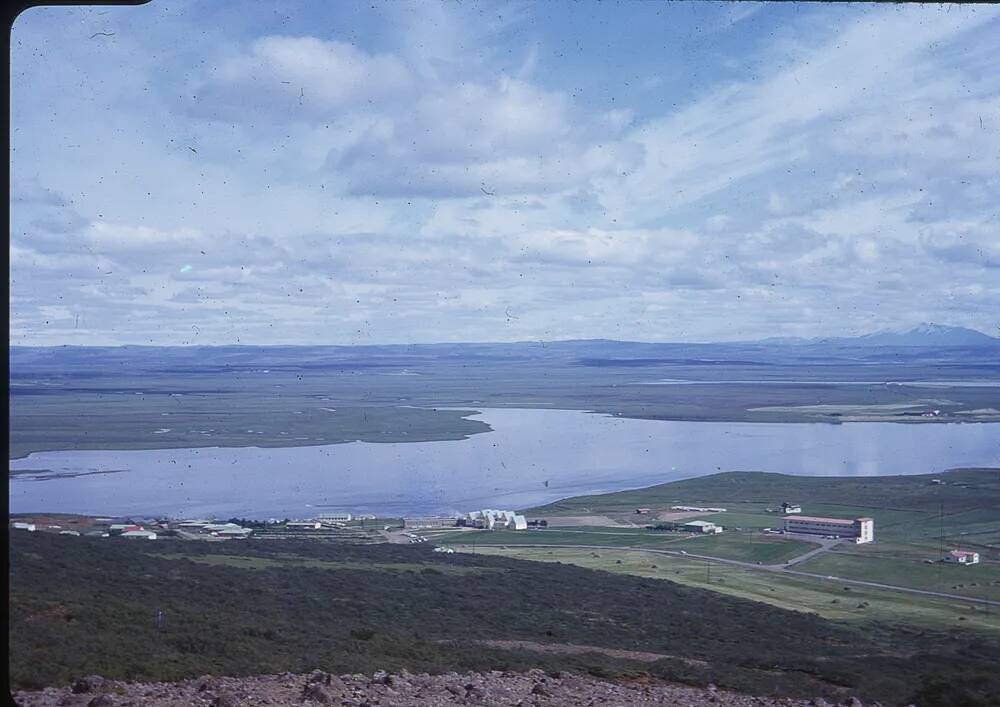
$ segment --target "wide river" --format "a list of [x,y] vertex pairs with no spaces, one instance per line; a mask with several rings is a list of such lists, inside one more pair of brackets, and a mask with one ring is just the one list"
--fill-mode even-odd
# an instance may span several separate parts
[[463,512],[484,507],[522,508],[574,495],[634,488],[721,471],[762,470],[793,474],[854,476],[929,473],[962,466],[1000,466],[1000,423],[926,424],[864,423],[843,424],[683,422],[637,420],[565,410],[483,409],[478,417],[494,429],[461,441],[397,443],[352,443],[323,446],[280,448],[205,448],[164,450],[43,452],[10,462],[11,471],[49,470],[39,474],[23,473],[10,477],[10,512],[56,512],[88,514],[303,518],[319,515],[326,510],[346,510],[390,515]]

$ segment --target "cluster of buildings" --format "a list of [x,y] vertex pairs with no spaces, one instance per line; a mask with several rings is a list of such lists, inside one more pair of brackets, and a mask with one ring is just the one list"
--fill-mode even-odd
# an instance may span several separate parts
[[727,508],[711,507],[704,507],[688,506],[676,505],[671,507],[671,510],[678,511],[694,512],[707,513],[726,512]]
[[966,565],[978,564],[980,560],[979,553],[970,551],[956,550],[951,550],[942,560],[947,563]]
[[219,523],[212,520],[185,520],[176,523],[174,529],[183,533],[220,538],[245,539],[252,534],[253,530],[231,522]]
[[135,523],[114,523],[109,525],[107,534],[101,536],[118,536],[127,538],[149,540],[157,540],[157,534],[156,530],[145,528],[143,525]]
[[802,506],[799,504],[791,503],[786,501],[782,503],[780,508],[766,508],[765,511],[769,513],[798,514],[802,514]]
[[646,526],[653,530],[666,530],[704,534],[718,534],[724,531],[724,527],[711,522],[698,520],[694,520],[683,522],[663,522],[653,526]]
[[463,518],[459,518],[456,524],[460,526],[491,530],[526,530],[528,526],[526,517],[509,510],[502,510],[484,509],[484,510],[468,512]]
[[162,534],[163,526],[158,522],[145,520],[141,522],[115,522],[115,519],[105,518],[100,518],[92,520],[69,519],[60,523],[54,523],[36,520],[19,520],[10,522],[10,528],[32,532],[38,531],[70,536],[107,537],[113,536],[139,539],[154,540],[158,537],[158,533]]

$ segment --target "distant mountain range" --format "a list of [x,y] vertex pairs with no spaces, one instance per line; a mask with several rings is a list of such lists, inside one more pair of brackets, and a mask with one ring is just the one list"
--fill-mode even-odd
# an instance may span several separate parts
[[1000,346],[1000,339],[970,328],[949,326],[930,323],[925,323],[905,331],[884,331],[853,337],[813,338],[770,338],[753,343],[773,345],[812,345],[878,347],[958,347],[981,346]]
[[10,346],[11,377],[47,370],[106,370],[120,365],[123,370],[170,370],[229,371],[260,368],[284,368],[306,370],[342,367],[346,369],[394,367],[473,360],[501,362],[560,360],[603,366],[609,361],[637,366],[663,363],[716,364],[804,361],[847,356],[850,360],[955,357],[967,361],[969,356],[1000,365],[1000,339],[969,328],[924,324],[904,332],[885,331],[854,337],[800,338],[772,338],[752,341],[711,343],[647,342],[595,339],[540,341],[365,345],[179,346],[169,347],[141,346],[96,347],[78,346],[36,347]]

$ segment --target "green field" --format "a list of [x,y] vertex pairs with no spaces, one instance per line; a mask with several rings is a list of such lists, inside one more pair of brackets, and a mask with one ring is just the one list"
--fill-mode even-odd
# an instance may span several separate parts
[[709,536],[667,531],[654,531],[642,528],[580,527],[523,531],[471,531],[463,533],[424,533],[427,537],[443,545],[459,544],[471,547],[486,546],[562,545],[599,546],[627,548],[644,548],[676,550],[750,562],[779,563],[803,554],[816,547],[813,543],[754,533],[727,533]]
[[927,564],[917,559],[896,557],[889,553],[874,551],[867,553],[862,545],[846,551],[834,551],[811,559],[797,566],[797,570],[921,589],[962,595],[970,597],[996,600],[1000,598],[1000,564],[980,564],[968,567],[941,563]]
[[[605,494],[573,497],[531,509],[531,515],[577,515],[583,513],[618,513],[633,514],[636,506],[668,511],[672,505],[721,506],[731,511],[758,516],[770,524],[781,519],[781,513],[766,514],[766,508],[779,508],[782,501],[802,503],[806,514],[837,511],[837,515],[877,511],[887,514],[880,518],[890,526],[913,519],[905,514],[914,512],[936,517],[942,512],[945,517],[979,511],[986,512],[974,518],[976,523],[990,523],[989,512],[1000,498],[1000,469],[959,469],[935,474],[892,476],[836,477],[802,476],[762,472],[728,472],[666,483],[646,488]],[[936,524],[926,530],[932,534],[939,528]],[[945,480],[944,484],[933,484],[932,479]]]
[[[897,549],[905,545],[904,552],[926,552],[957,547],[979,551],[988,562],[1000,559],[1000,469],[958,469],[931,475],[864,477],[811,477],[759,472],[730,472],[663,484],[643,489],[566,499],[526,511],[533,517],[590,514],[604,514],[622,518],[634,513],[636,507],[648,507],[659,513],[675,505],[726,507],[728,512],[697,516],[728,527],[753,528],[780,527],[781,514],[764,512],[786,500],[802,504],[804,514],[849,518],[865,516],[874,518],[876,542],[893,544]],[[933,484],[932,479],[943,480],[943,484]]]
[[786,539],[780,536],[763,535],[758,533],[745,533],[727,532],[722,534],[690,537],[672,549],[683,549],[687,552],[721,558],[768,564],[778,564],[792,559],[818,547],[816,544],[799,540]]
[[603,545],[621,547],[637,547],[666,548],[685,539],[688,535],[676,533],[651,531],[644,528],[617,528],[580,526],[572,528],[550,528],[542,530],[516,531],[471,531],[455,536],[437,536],[444,545],[450,541],[470,545],[522,545],[529,544],[594,545]]
[[1000,609],[986,607],[974,601],[965,602],[865,587],[852,586],[824,580],[752,569],[687,557],[669,556],[622,550],[607,551],[570,548],[544,548],[480,546],[463,546],[462,551],[537,561],[566,563],[588,568],[665,580],[796,611],[814,613],[825,618],[862,625],[874,622],[917,629],[977,631],[1000,641]]
[[[836,619],[862,622],[871,620],[914,628],[960,627],[965,630],[1000,631],[997,608],[976,601],[982,599],[1000,600],[1000,486],[1000,469],[963,469],[932,475],[852,478],[806,477],[754,472],[723,473],[631,491],[572,498],[527,511],[533,518],[596,514],[633,521],[636,507],[650,507],[654,516],[678,505],[725,507],[727,511],[696,516],[727,527],[727,533],[711,536],[683,536],[663,548],[723,559],[778,565],[810,550],[814,544],[751,532],[766,527],[779,527],[781,514],[766,512],[786,500],[803,504],[806,514],[848,518],[867,516],[874,518],[876,543],[861,545],[845,543],[793,567],[797,571],[965,596],[970,600],[936,598],[879,589],[683,557],[618,550],[583,550],[570,547],[578,543],[622,547],[625,542],[605,542],[590,529],[585,543],[575,542],[566,535],[534,534],[564,548],[526,548],[530,540],[466,543],[466,551],[499,553],[525,559],[573,563],[585,567],[655,577]],[[979,551],[983,562],[970,568],[937,563],[947,550],[957,547]],[[657,547],[636,542],[631,547]]]

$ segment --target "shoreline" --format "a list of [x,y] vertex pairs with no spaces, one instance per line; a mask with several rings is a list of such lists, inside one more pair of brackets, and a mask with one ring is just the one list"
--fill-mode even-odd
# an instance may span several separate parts
[[[835,426],[874,423],[908,425],[945,425],[1000,424],[1000,415],[971,416],[958,418],[938,416],[932,417],[875,415],[846,417],[830,419],[796,416],[755,419],[733,416],[722,416],[710,418],[680,415],[676,416],[630,414],[585,408],[541,406],[527,406],[521,404],[514,406],[492,406],[477,408],[461,416],[462,419],[468,419],[492,410],[536,410],[576,412],[618,419],[667,422],[740,424],[758,425],[787,424],[803,425],[810,424]],[[191,440],[184,440],[184,444],[150,444],[144,441],[129,445],[111,446],[79,446],[71,448],[37,448],[21,454],[7,456],[9,463],[28,459],[32,454],[75,452],[118,452],[205,449],[287,449],[345,445],[359,442],[378,445],[462,441],[496,431],[487,423],[489,429],[475,432],[437,435],[402,439],[351,439],[323,441],[312,444],[303,444],[299,441],[278,436],[252,444],[191,444]],[[437,406],[420,408],[428,410],[467,411],[468,407]],[[21,474],[26,470],[9,470],[9,476]]]

